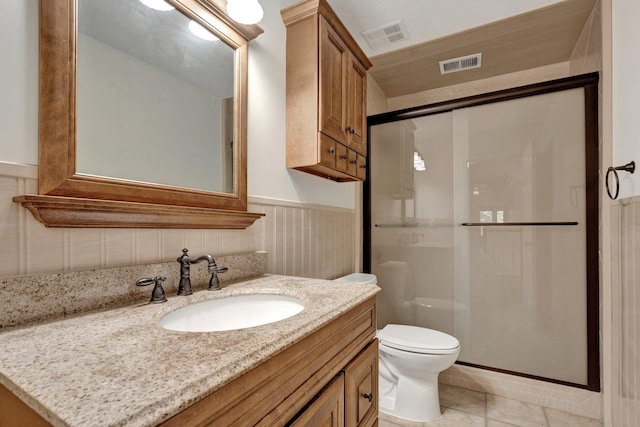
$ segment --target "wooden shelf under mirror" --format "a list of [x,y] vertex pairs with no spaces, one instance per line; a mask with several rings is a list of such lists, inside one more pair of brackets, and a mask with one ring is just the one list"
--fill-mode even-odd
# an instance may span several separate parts
[[14,201],[19,202],[33,214],[36,219],[48,227],[89,228],[134,228],[209,229],[245,229],[265,214],[258,213],[154,204],[148,204],[131,202],[96,200],[55,196],[32,196],[26,195],[14,197]]
[[[160,12],[149,9],[137,0],[116,0],[108,2],[94,2],[71,0],[49,0],[39,2],[40,48],[39,67],[39,159],[38,194],[14,197],[47,227],[238,228],[247,228],[264,214],[247,212],[247,69],[249,41],[262,33],[261,27],[236,24],[227,16],[221,0],[166,0],[175,9]],[[124,71],[115,68],[114,77],[101,89],[106,72],[103,65],[90,62],[95,45],[123,60],[126,73],[137,67],[153,73],[137,77],[142,83],[123,79]],[[187,93],[200,93],[215,107],[204,112],[200,107],[189,102],[178,103],[166,93],[188,101]],[[194,21],[214,37],[207,42],[196,38],[185,28]],[[133,98],[120,98],[154,80],[174,83],[170,88],[151,86]],[[148,32],[156,50],[146,57],[150,41],[142,41],[140,50],[128,45]],[[92,15],[101,26],[112,15],[114,27],[93,33]],[[135,15],[143,18],[142,33],[137,36],[134,23],[126,21]],[[156,106],[156,99],[168,98],[169,114],[163,117],[150,115],[166,113],[165,105]],[[201,66],[201,74],[193,74],[194,62]],[[99,70],[99,78],[89,73],[94,69]],[[127,108],[141,115],[135,117]],[[198,138],[198,145],[188,145]],[[124,32],[130,39],[120,38]],[[144,141],[152,145],[140,147]],[[175,30],[166,24],[170,20]]]

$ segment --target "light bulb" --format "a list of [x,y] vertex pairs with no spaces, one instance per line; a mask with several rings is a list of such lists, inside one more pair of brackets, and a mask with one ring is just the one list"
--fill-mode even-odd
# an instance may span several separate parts
[[251,25],[255,24],[261,21],[264,15],[263,10],[258,0],[227,0],[227,4],[226,11],[231,18],[240,24]]
[[201,25],[195,21],[191,20],[188,25],[189,29],[193,34],[202,39],[207,41],[211,41],[220,40],[216,36],[206,29]]
[[174,7],[163,0],[140,0],[141,3],[150,8],[161,11],[169,11],[174,9]]

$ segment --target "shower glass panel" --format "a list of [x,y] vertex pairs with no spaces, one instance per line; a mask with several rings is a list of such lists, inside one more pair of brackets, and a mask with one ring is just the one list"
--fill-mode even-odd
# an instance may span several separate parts
[[586,253],[585,121],[585,93],[583,87],[459,109],[375,125],[370,127],[370,188],[371,220],[370,265],[382,289],[378,302],[378,327],[391,323],[416,325],[443,331],[461,340],[460,362],[583,386],[588,384]]

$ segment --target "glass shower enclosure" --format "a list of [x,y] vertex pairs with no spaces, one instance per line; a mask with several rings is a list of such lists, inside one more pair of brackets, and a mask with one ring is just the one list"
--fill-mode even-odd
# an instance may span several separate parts
[[598,334],[597,201],[597,124],[593,123],[597,77],[590,75],[586,85],[585,78],[498,93],[483,97],[371,117],[369,123],[369,175],[365,190],[365,269],[377,275],[382,291],[378,300],[378,327],[391,323],[415,325],[442,331],[458,338],[461,344],[460,363],[596,390],[599,386]]

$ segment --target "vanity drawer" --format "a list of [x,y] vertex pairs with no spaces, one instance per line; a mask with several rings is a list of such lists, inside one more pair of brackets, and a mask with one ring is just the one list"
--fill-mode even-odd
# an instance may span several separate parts
[[324,166],[334,169],[336,168],[336,142],[332,139],[320,133],[319,156],[319,163]]
[[348,161],[347,151],[352,151],[347,149],[347,147],[339,143],[336,143],[336,170],[343,172],[348,173]]
[[347,173],[352,176],[356,177],[357,175],[357,160],[358,154],[354,151],[349,149],[348,152],[348,166]]
[[367,159],[366,157],[359,154],[357,156],[357,170],[356,174],[357,178],[361,180],[365,180],[366,177]]
[[372,426],[377,422],[378,406],[378,345],[377,340],[374,340],[354,359],[350,362],[344,370],[345,376],[345,425],[350,426],[367,427]]

